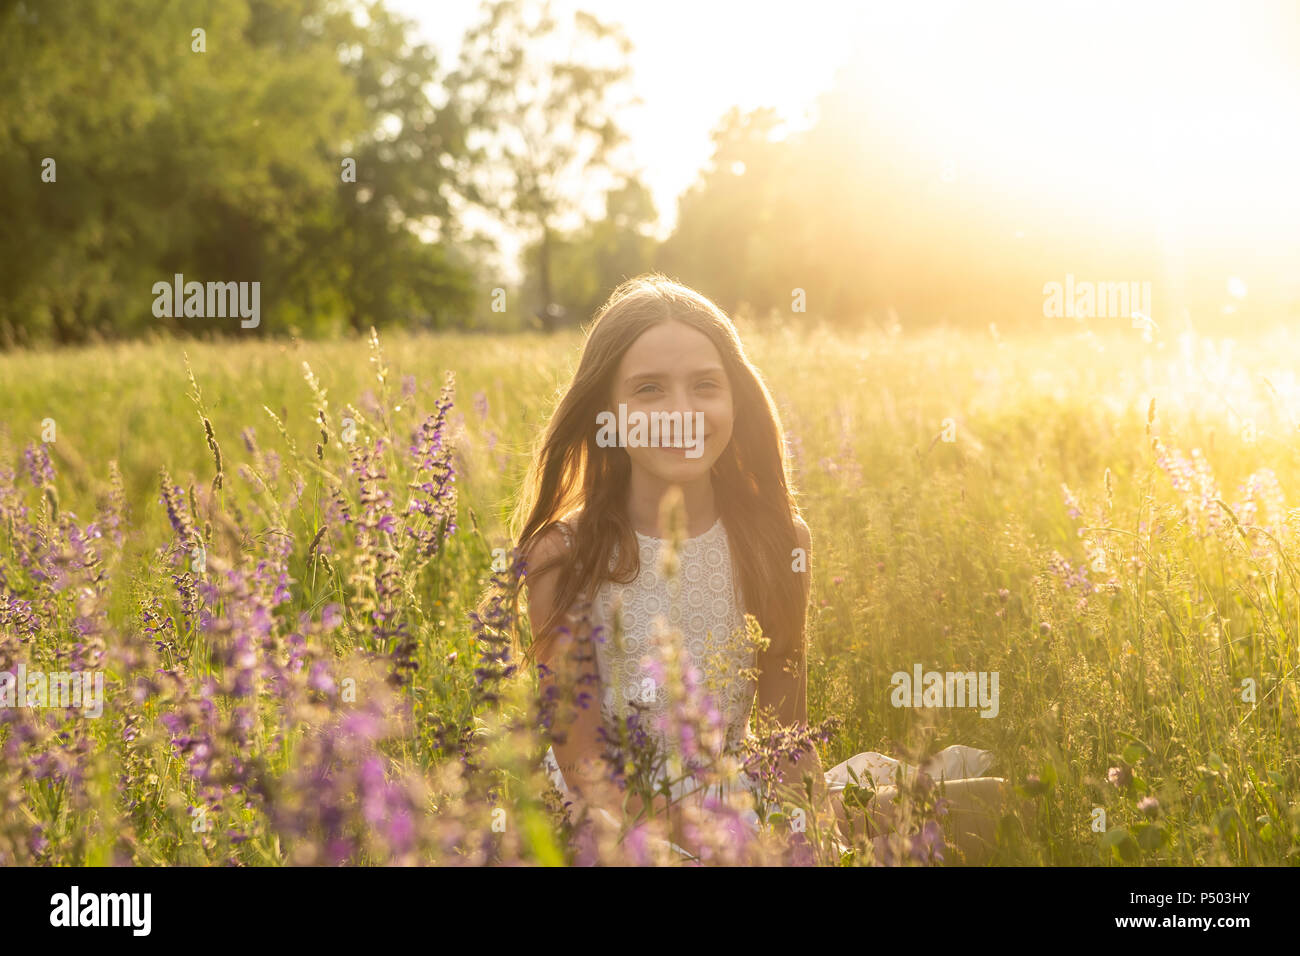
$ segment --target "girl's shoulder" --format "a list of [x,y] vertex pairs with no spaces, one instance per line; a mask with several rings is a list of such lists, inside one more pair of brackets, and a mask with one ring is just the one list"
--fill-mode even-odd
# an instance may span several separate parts
[[582,507],[570,512],[553,522],[552,527],[558,531],[562,538],[566,548],[571,548],[582,517]]
[[806,550],[811,550],[811,532],[808,525],[802,515],[796,514],[793,521],[798,545]]
[[555,520],[538,536],[535,548],[537,557],[543,560],[548,560],[572,549],[578,525],[581,518],[581,509],[577,509]]

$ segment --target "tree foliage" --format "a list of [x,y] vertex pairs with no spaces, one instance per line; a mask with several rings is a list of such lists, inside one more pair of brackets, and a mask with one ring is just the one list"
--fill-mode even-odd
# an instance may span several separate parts
[[[165,328],[198,333],[230,331],[230,319],[156,318],[152,285],[181,273],[187,281],[260,282],[262,319],[255,335],[289,328],[315,333],[402,321],[438,325],[455,323],[469,306],[471,265],[438,230],[451,219],[447,196],[457,185],[450,156],[464,140],[454,112],[433,107],[428,94],[437,67],[432,51],[410,41],[408,25],[377,4],[343,6],[326,0],[226,0],[175,5],[147,0],[23,0],[0,5],[0,80],[7,92],[0,104],[0,205],[7,211],[0,239],[0,340],[65,342]],[[343,174],[346,159],[355,161],[355,183]]]

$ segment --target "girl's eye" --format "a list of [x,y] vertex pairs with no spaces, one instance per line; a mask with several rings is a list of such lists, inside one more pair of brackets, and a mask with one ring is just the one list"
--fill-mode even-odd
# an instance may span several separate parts
[[705,380],[697,383],[697,388],[715,388],[719,387],[718,383],[713,380]]
[[659,387],[653,383],[646,383],[635,390],[634,394],[640,395],[641,394],[647,394],[649,390],[656,389]]

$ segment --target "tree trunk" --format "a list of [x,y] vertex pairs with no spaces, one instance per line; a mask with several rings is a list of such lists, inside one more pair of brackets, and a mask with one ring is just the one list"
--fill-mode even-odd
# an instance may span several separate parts
[[542,239],[539,254],[539,266],[542,303],[540,312],[544,328],[548,332],[554,331],[555,324],[551,308],[552,302],[552,293],[550,269],[551,251],[551,232],[544,218],[542,224]]

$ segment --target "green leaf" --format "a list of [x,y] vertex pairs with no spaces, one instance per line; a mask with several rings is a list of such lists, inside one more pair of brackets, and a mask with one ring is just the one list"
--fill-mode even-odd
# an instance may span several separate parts
[[1166,829],[1160,824],[1140,824],[1133,829],[1137,837],[1137,841],[1142,850],[1151,851],[1157,850],[1164,846],[1169,840],[1169,835]]
[[1105,858],[1107,850],[1116,858],[1124,862],[1136,862],[1140,856],[1139,846],[1127,828],[1119,827],[1108,831],[1102,838],[1101,847]]
[[1121,755],[1123,760],[1132,766],[1151,754],[1149,750],[1144,744],[1137,741],[1133,741],[1126,745],[1123,750]]

